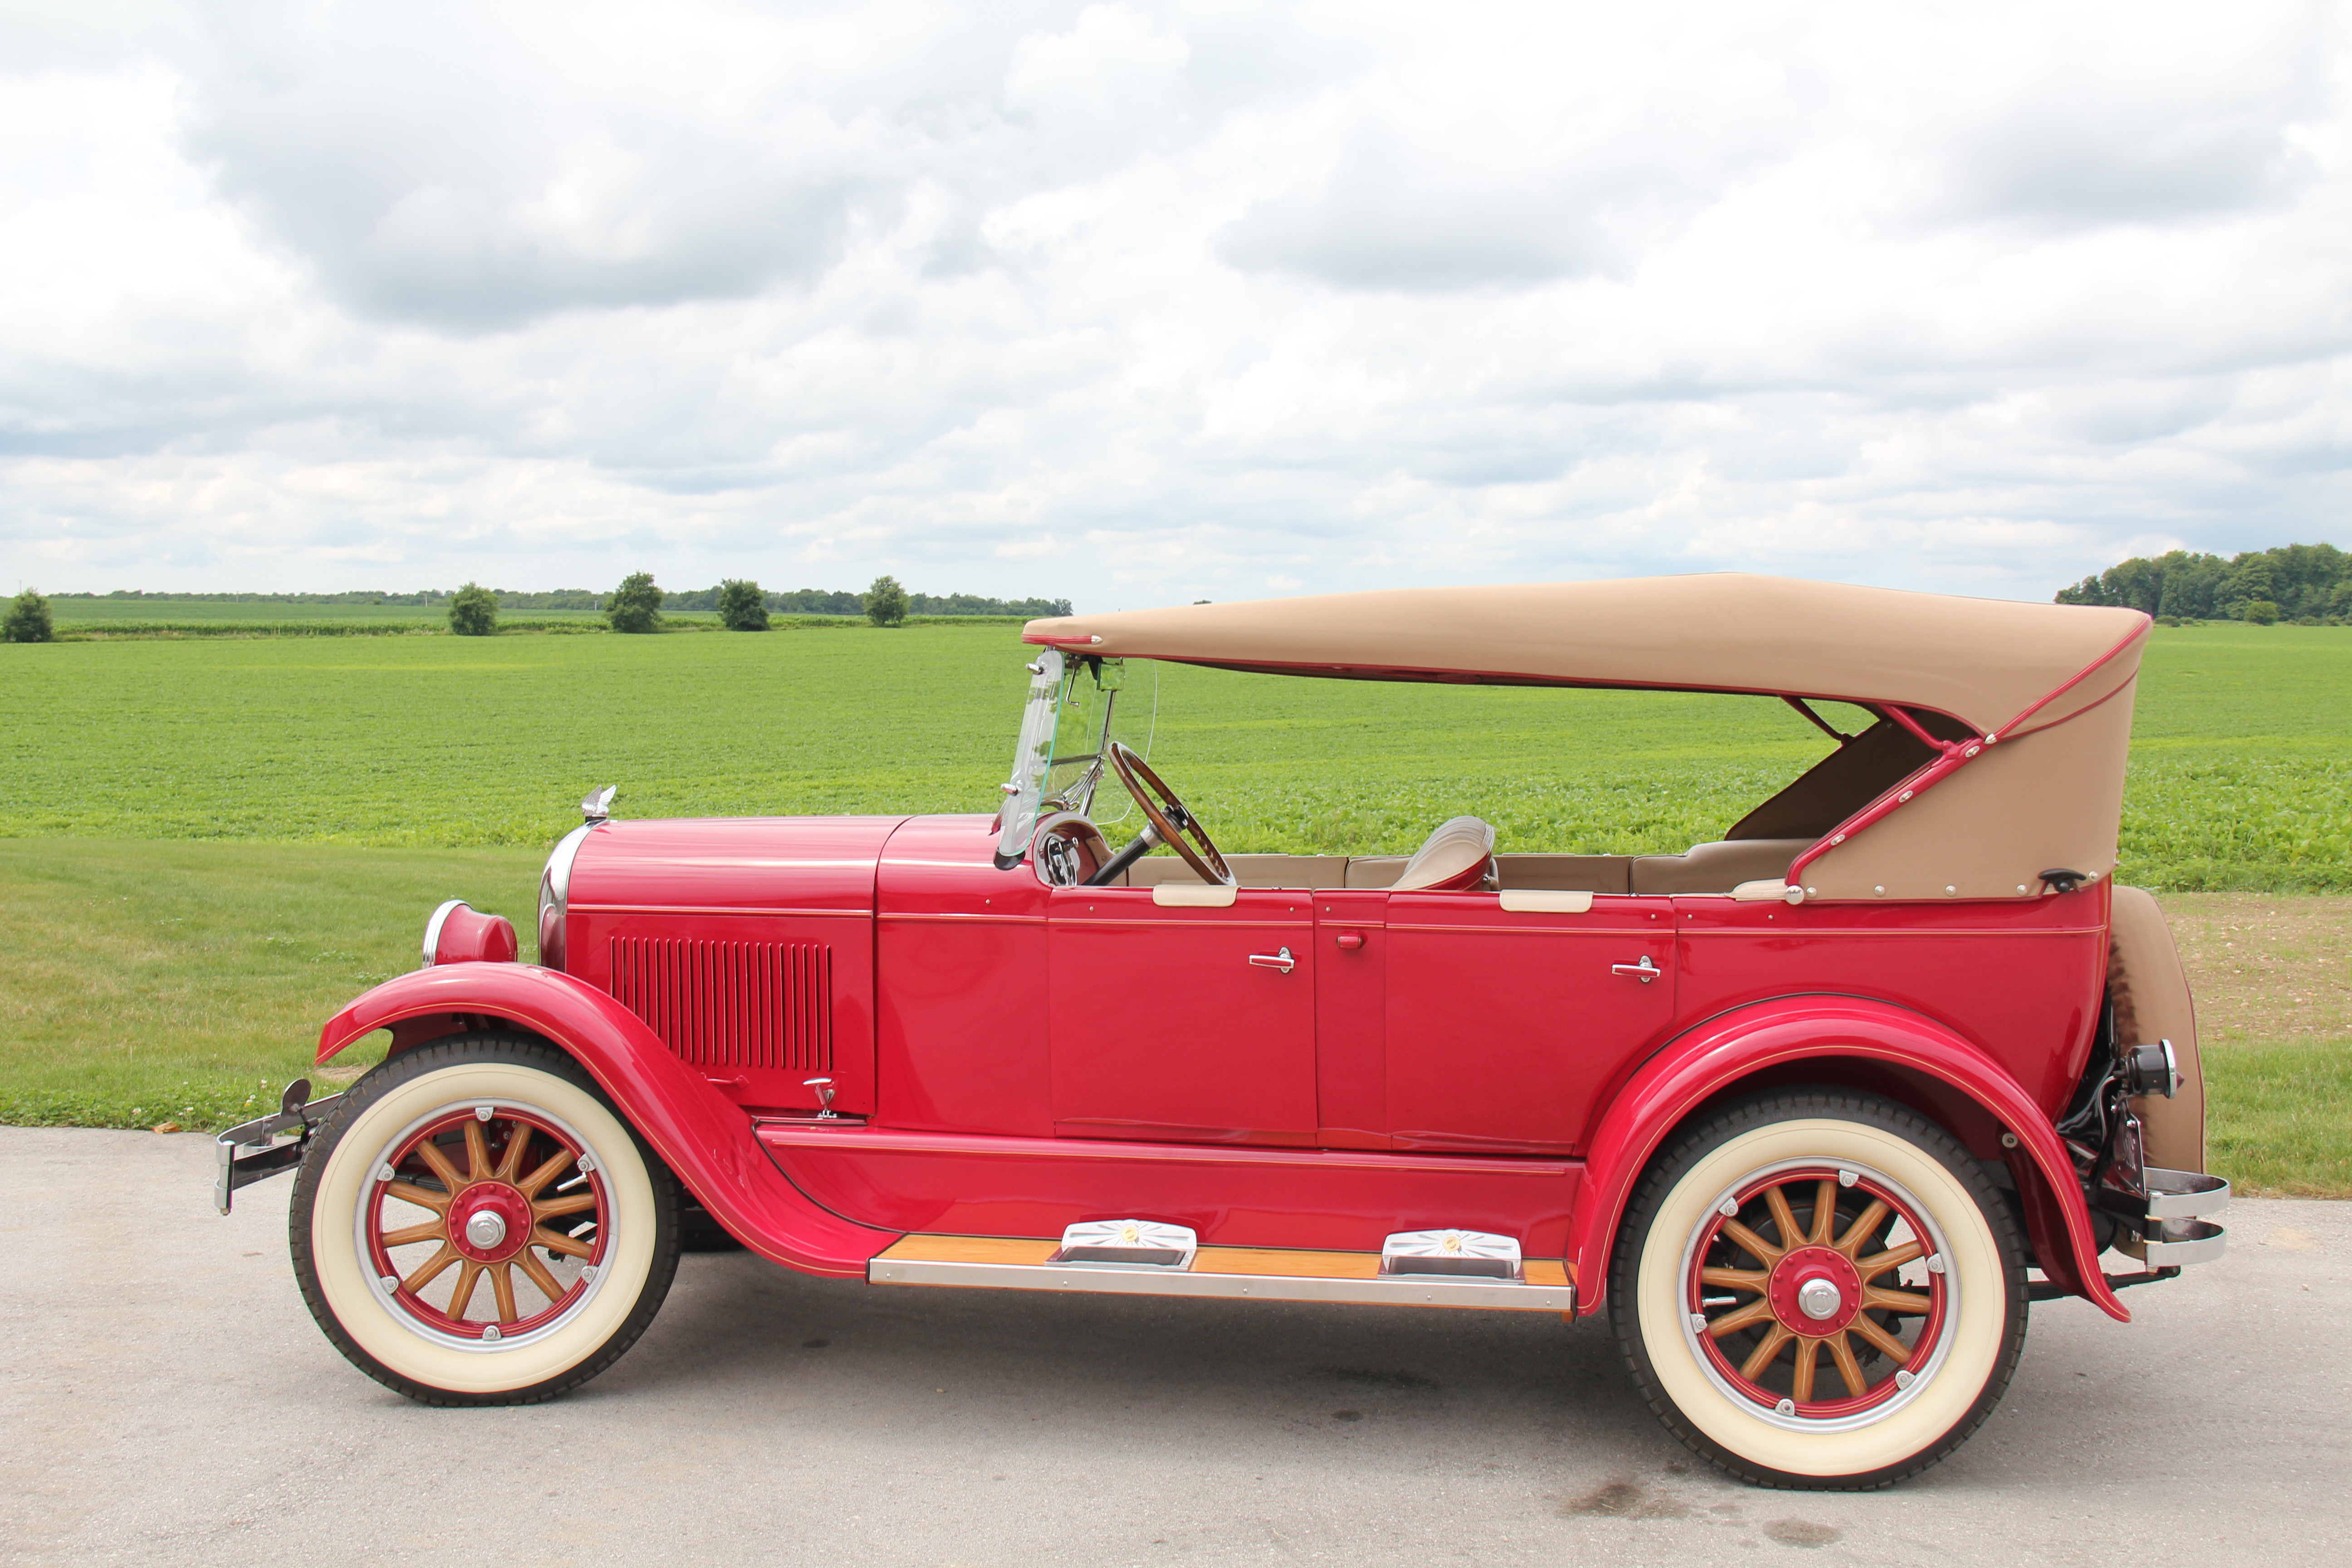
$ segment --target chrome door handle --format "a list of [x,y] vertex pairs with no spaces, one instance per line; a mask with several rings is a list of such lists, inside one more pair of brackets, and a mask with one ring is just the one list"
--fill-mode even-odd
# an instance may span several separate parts
[[1296,962],[1290,949],[1286,945],[1272,954],[1255,953],[1248,955],[1247,962],[1254,966],[1275,969],[1285,974],[1288,973],[1294,969]]
[[1636,976],[1646,985],[1664,973],[1656,968],[1649,955],[1644,953],[1638,963],[1619,963],[1612,965],[1612,974]]

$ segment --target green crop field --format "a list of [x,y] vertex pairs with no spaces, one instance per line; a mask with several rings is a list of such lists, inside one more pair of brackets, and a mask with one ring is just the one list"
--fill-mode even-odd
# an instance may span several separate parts
[[[621,816],[992,810],[1026,681],[1016,626],[993,623],[661,637],[450,636],[106,640],[0,647],[0,733],[6,734],[7,789],[0,797],[0,880],[12,909],[43,911],[17,929],[0,987],[0,1119],[139,1123],[154,1111],[205,1125],[300,1067],[304,1037],[370,976],[405,967],[422,912],[453,892],[526,916],[537,862],[592,785],[619,784]],[[1234,850],[1404,852],[1444,816],[1472,811],[1496,823],[1505,849],[1676,850],[1722,829],[1822,753],[1820,736],[1778,702],[1751,698],[1309,681],[1139,665],[1122,699],[1126,729]],[[2168,889],[2352,890],[2352,630],[2232,626],[2158,630],[2145,661],[2123,835],[2122,879]]]

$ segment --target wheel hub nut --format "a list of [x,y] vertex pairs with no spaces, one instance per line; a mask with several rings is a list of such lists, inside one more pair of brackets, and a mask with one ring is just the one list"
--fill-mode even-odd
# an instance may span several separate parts
[[[465,1227],[467,1239],[476,1247],[486,1251],[499,1247],[506,1238],[508,1227],[504,1217],[494,1210],[484,1208],[478,1210],[467,1220]],[[1813,1310],[1809,1297],[1805,1303],[1807,1311]],[[1831,1287],[1831,1295],[1834,1310],[1835,1290]],[[1815,1316],[1826,1316],[1827,1311],[1813,1311]],[[1826,1285],[1826,1281],[1816,1281],[1817,1284]]]
[[1827,1320],[1835,1315],[1843,1305],[1843,1298],[1835,1283],[1825,1278],[1816,1278],[1804,1283],[1798,1291],[1798,1305],[1807,1316],[1817,1321]]

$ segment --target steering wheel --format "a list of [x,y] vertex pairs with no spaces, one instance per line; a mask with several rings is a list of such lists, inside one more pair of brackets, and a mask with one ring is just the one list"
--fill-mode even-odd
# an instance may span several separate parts
[[[1212,884],[1234,885],[1235,877],[1200,820],[1133,750],[1115,741],[1108,748],[1108,757],[1118,777],[1143,810],[1149,826],[1137,842],[1145,844],[1144,853],[1156,843],[1171,844],[1199,876]],[[1122,871],[1130,858],[1124,852],[1115,859]]]

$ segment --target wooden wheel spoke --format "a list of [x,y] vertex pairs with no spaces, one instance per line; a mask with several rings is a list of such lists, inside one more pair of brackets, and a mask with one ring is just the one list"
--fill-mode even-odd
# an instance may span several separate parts
[[1741,1375],[1753,1383],[1778,1355],[1783,1346],[1796,1336],[1789,1329],[1776,1321],[1741,1366]]
[[468,1182],[435,1143],[427,1140],[417,1144],[414,1152],[443,1184],[449,1194],[454,1194]]
[[532,1197],[558,1174],[575,1162],[576,1156],[568,1152],[560,1151],[516,1184],[525,1196]]
[[1865,1286],[1863,1303],[1864,1309],[1882,1309],[1916,1315],[1927,1315],[1933,1309],[1933,1300],[1927,1295],[1912,1291],[1888,1289]]
[[487,1266],[467,1259],[463,1261],[459,1278],[446,1314],[454,1321],[464,1321],[469,1303]]
[[1911,1348],[1891,1334],[1865,1314],[1857,1314],[1849,1325],[1852,1331],[1859,1334],[1888,1357],[1898,1366],[1907,1363],[1912,1353]]
[[1772,1318],[1769,1300],[1760,1299],[1710,1322],[1706,1331],[1710,1336],[1717,1337]]
[[1736,1219],[1727,1219],[1723,1225],[1721,1234],[1732,1240],[1765,1266],[1768,1270],[1784,1256],[1785,1249],[1766,1242],[1761,1237]]
[[496,1310],[500,1324],[517,1321],[518,1314],[512,1280],[512,1266],[507,1262],[488,1266]]
[[531,1205],[535,1220],[583,1211],[595,1207],[596,1198],[592,1192],[584,1191],[543,1201],[534,1201]]
[[485,1123],[477,1117],[468,1119],[464,1125],[464,1137],[468,1164],[468,1180],[477,1182],[489,1179],[493,1172],[493,1165],[488,1153]]
[[551,1230],[543,1226],[535,1226],[531,1233],[530,1245],[541,1247],[568,1256],[586,1258],[593,1256],[593,1247],[572,1237]]
[[454,1196],[449,1193],[436,1193],[409,1182],[396,1180],[385,1184],[385,1195],[445,1215]]
[[508,1144],[495,1173],[496,1179],[512,1184],[533,1140],[531,1128],[518,1121],[509,1121],[509,1135]]
[[1818,1359],[1822,1342],[1817,1339],[1800,1337],[1795,1350],[1792,1398],[1801,1404],[1812,1400]]
[[402,1282],[402,1289],[412,1295],[416,1294],[448,1268],[461,1260],[461,1255],[450,1245],[445,1241],[444,1245],[429,1258]]
[[396,1247],[437,1238],[446,1240],[446,1219],[436,1218],[427,1222],[383,1234],[380,1239],[385,1247]]
[[564,1289],[537,1256],[527,1247],[515,1258],[514,1262],[541,1291],[551,1304],[560,1301],[565,1294]]
[[1923,1256],[1925,1247],[1917,1241],[1914,1240],[1855,1261],[1857,1271],[1865,1282]]
[[1856,1356],[1845,1333],[1842,1331],[1825,1340],[1850,1397],[1860,1397],[1867,1392],[1867,1384]]
[[1801,1243],[1804,1234],[1797,1226],[1793,1214],[1783,1192],[1778,1185],[1766,1190],[1766,1201],[1774,1222],[1781,1254]]
[[1888,1205],[1882,1200],[1874,1200],[1836,1244],[1836,1249],[1851,1260],[1857,1257],[1859,1250],[1888,1211]]
[[1833,1178],[1822,1180],[1817,1186],[1812,1215],[1812,1225],[1807,1237],[1808,1245],[1829,1246],[1834,1237],[1836,1218],[1835,1207],[1838,1184]]
[[1709,1268],[1701,1269],[1701,1284],[1717,1288],[1745,1290],[1761,1294],[1766,1290],[1769,1277],[1767,1271]]

